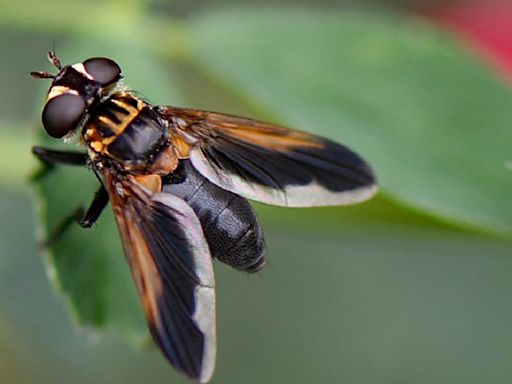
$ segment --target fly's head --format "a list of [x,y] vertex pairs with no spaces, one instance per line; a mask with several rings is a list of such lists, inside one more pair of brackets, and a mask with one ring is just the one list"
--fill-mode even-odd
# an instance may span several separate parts
[[51,79],[52,83],[49,89],[42,115],[42,123],[47,133],[54,138],[62,138],[70,135],[79,128],[90,107],[96,103],[100,102],[102,98],[110,93],[121,79],[122,75],[120,67],[111,59],[99,57],[91,58],[73,65],[63,66],[52,50],[48,55],[48,59],[59,71],[55,74],[44,72],[30,72],[33,77],[39,79]]

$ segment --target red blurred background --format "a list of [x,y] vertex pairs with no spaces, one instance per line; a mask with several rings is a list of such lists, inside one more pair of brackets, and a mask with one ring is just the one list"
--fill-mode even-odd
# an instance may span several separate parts
[[454,35],[470,48],[496,68],[506,81],[512,84],[512,2],[501,0],[468,0],[451,2],[447,4],[417,8],[414,11],[428,18]]

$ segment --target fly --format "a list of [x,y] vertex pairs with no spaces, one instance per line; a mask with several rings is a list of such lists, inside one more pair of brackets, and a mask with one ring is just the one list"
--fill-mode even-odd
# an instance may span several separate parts
[[[60,151],[35,146],[32,152],[47,165],[64,164],[91,167],[101,182],[89,209],[76,220],[84,229],[92,226],[106,206],[111,204],[124,249],[152,336],[166,358],[178,371],[200,382],[209,382],[214,370],[216,350],[215,283],[211,259],[217,259],[237,269],[251,273],[259,271],[265,264],[263,232],[247,199],[278,206],[297,207],[344,205],[359,203],[373,196],[377,189],[374,173],[363,159],[345,146],[311,134],[256,120],[224,114],[171,106],[153,106],[130,91],[120,87],[122,72],[117,63],[107,58],[91,58],[73,65],[63,66],[53,51],[48,56],[58,73],[32,72],[32,77],[52,80],[42,114],[42,123],[47,133],[54,138],[77,137],[85,152]],[[68,220],[49,240],[53,241],[72,222]]]

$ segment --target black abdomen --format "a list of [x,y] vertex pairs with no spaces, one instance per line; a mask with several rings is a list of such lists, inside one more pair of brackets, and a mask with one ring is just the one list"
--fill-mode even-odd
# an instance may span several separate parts
[[237,195],[222,189],[209,181],[193,168],[189,160],[181,160],[178,169],[171,175],[165,178],[162,190],[182,198],[193,208],[201,223],[212,256],[225,263],[237,269],[249,272],[255,272],[262,268],[265,262],[263,233],[253,210],[247,200]]

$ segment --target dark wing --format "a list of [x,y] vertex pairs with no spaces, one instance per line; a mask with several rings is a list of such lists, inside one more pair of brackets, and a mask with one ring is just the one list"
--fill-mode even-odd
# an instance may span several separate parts
[[307,133],[245,118],[209,112],[173,107],[159,107],[158,111],[163,118],[170,122],[173,138],[182,157],[189,157],[197,170],[215,184],[227,190],[253,200],[269,204],[293,207],[339,205],[353,204],[368,199],[377,191],[376,182],[373,172],[363,159],[346,147],[326,139]]
[[181,199],[166,193],[152,193],[139,185],[131,177],[119,179],[105,171],[104,178],[124,248],[143,306],[152,336],[170,363],[177,369],[191,378],[204,382],[210,379],[214,369],[216,349],[214,277],[210,253],[198,219],[192,209]]
[[265,265],[265,244],[261,227],[251,206],[246,199],[219,187],[211,182],[203,176],[194,168],[189,159],[181,159],[177,169],[171,174],[164,178],[162,191],[170,193],[181,198],[193,208],[201,223],[212,257],[237,269],[248,272],[257,272]]

